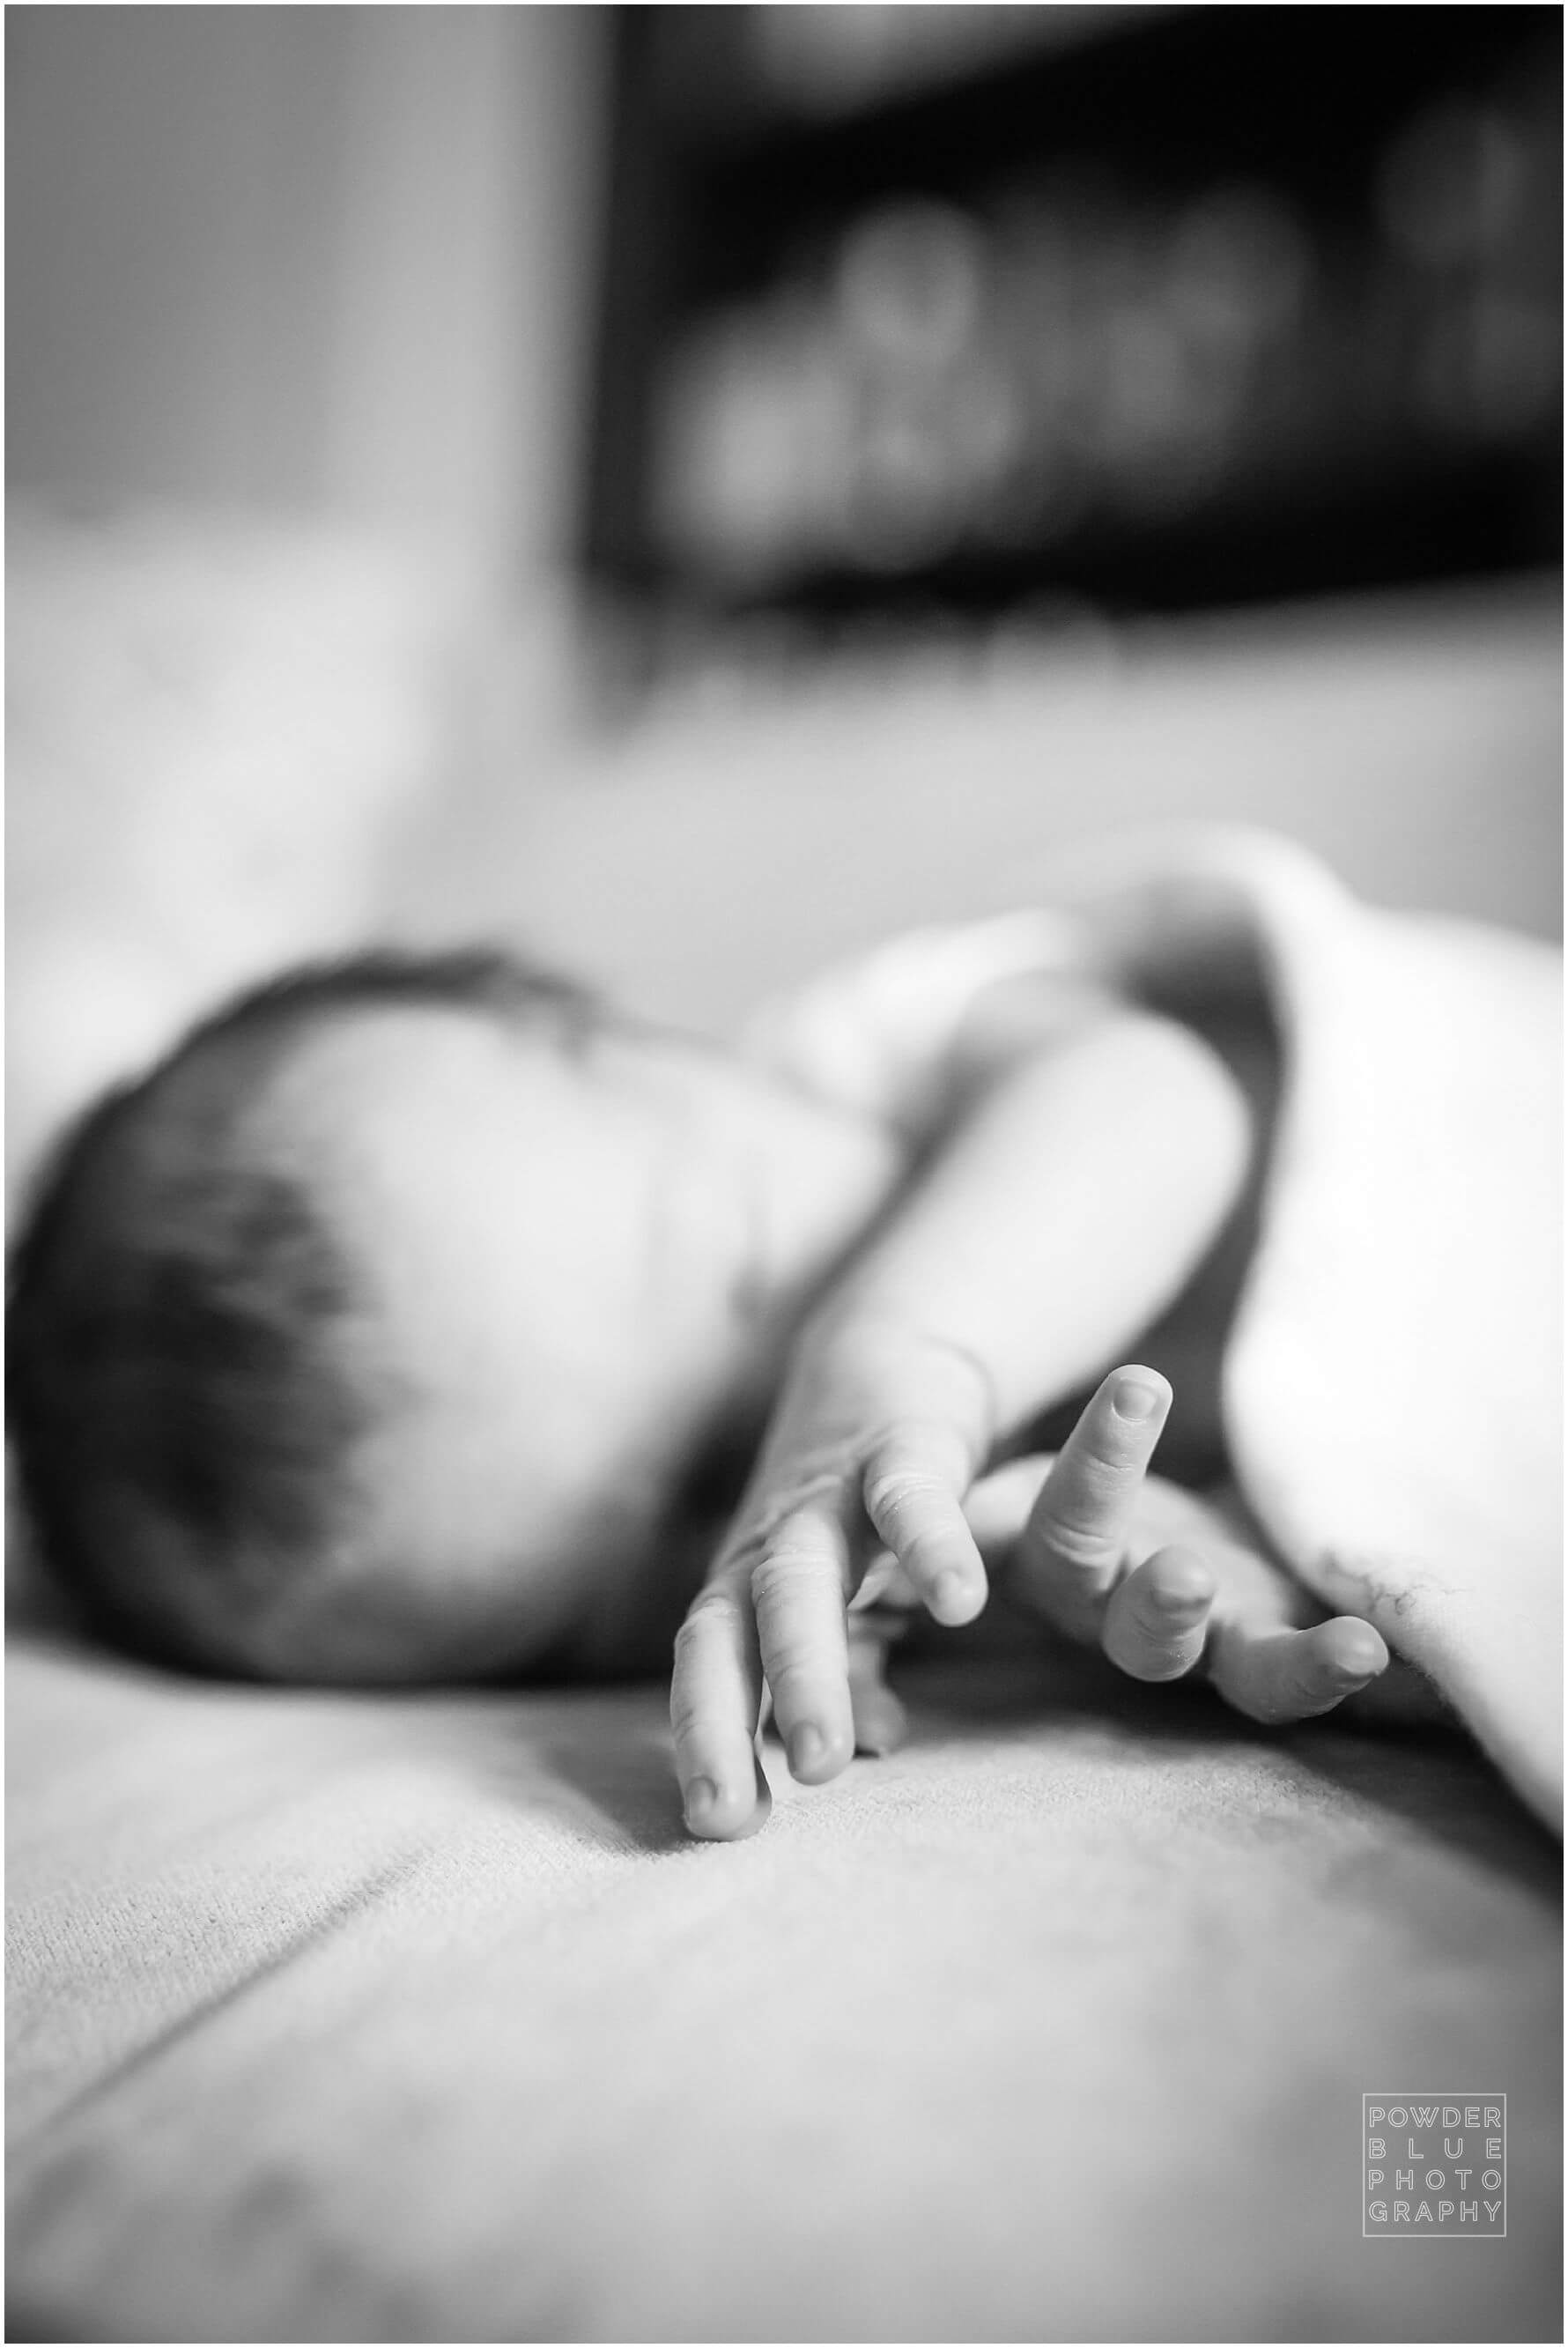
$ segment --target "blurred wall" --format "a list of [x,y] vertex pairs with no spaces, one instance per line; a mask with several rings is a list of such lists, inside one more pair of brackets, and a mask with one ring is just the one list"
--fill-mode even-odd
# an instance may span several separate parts
[[147,499],[320,513],[451,543],[499,566],[550,562],[563,549],[578,477],[581,350],[597,221],[603,12],[593,7],[192,7],[39,8],[7,12],[7,473],[12,485],[111,501]]
[[7,582],[7,1180],[45,1134],[102,1080],[142,1061],[201,1003],[283,961],[343,945],[377,924],[382,869],[414,811],[438,804],[489,703],[491,613],[518,614],[538,653],[498,670],[504,699],[514,665],[541,710],[555,609],[579,475],[579,360],[595,250],[603,11],[590,7],[87,7],[6,13],[8,484]]

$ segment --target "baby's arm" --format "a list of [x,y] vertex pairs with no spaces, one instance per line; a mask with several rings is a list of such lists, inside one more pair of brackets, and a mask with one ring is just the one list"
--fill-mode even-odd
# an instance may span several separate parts
[[1245,1106],[1223,1065],[1195,1036],[1162,1020],[1111,1011],[1072,1032],[984,1056],[964,1112],[909,1195],[802,1334],[745,1503],[678,1641],[672,1705],[679,1771],[692,1830],[721,1838],[746,1830],[755,1803],[754,1739],[765,1676],[794,1776],[816,1783],[837,1774],[855,1748],[845,1611],[876,1548],[884,1544],[938,1621],[965,1622],[985,1603],[985,1570],[960,1503],[998,1440],[1081,1386],[1177,1296],[1243,1189],[1251,1140]]

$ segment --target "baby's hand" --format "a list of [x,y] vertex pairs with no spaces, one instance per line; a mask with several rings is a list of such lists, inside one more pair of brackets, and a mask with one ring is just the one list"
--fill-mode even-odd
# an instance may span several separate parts
[[862,1642],[850,1648],[845,1612],[874,1555],[888,1550],[913,1597],[944,1624],[968,1622],[984,1606],[987,1587],[982,1557],[961,1505],[991,1437],[985,1375],[960,1353],[900,1328],[856,1323],[850,1332],[828,1330],[798,1350],[779,1409],[738,1518],[677,1640],[671,1709],[688,1829],[704,1839],[736,1839],[763,1821],[768,1796],[754,1748],[765,1679],[793,1776],[808,1784],[825,1783],[844,1768],[860,1741],[880,1742],[866,1718],[889,1705]]
[[[704,1839],[739,1839],[764,1820],[769,1798],[754,1745],[766,1680],[794,1776],[815,1785],[838,1775],[856,1748],[885,1749],[898,1738],[899,1708],[882,1681],[886,1644],[870,1622],[853,1638],[848,1608],[876,1556],[878,1612],[913,1603],[949,1625],[970,1621],[985,1604],[987,1559],[1012,1601],[1144,1682],[1167,1681],[1202,1671],[1229,1704],[1253,1719],[1277,1726],[1327,1712],[1386,1672],[1389,1652],[1374,1627],[1354,1616],[1326,1620],[1312,1596],[1203,1500],[1145,1473],[1172,1400],[1168,1383],[1153,1370],[1124,1367],[1106,1377],[1056,1458],[1018,1460],[970,1488],[974,1464],[985,1448],[984,1399],[962,1357],[899,1342],[886,1351],[803,1355],[744,1507],[678,1639],[671,1709],[688,1829]],[[872,1422],[868,1397],[902,1406]]]
[[1115,1665],[1142,1681],[1172,1681],[1201,1670],[1230,1704],[1254,1720],[1276,1726],[1326,1713],[1382,1674],[1390,1660],[1384,1642],[1370,1623],[1348,1615],[1327,1620],[1311,1594],[1195,1496],[1145,1474],[1172,1398],[1164,1378],[1144,1368],[1123,1368],[1104,1380],[1054,1462],[1020,1460],[988,1478],[970,1495],[968,1512],[985,1552],[998,1559],[997,1580],[1011,1598],[1078,1643],[1098,1644]]

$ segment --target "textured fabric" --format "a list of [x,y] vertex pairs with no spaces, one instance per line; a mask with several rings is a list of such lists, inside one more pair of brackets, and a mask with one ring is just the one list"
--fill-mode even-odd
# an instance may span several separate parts
[[[202,1687],[40,1647],[11,1661],[10,2338],[172,2340],[1535,2340],[1559,2328],[1557,1848],[1459,1741],[1361,1737],[1329,1723],[1269,1740],[1194,1690],[1143,1691],[1081,1659],[912,1668],[910,1748],[806,1795],[770,1762],[778,1800],[767,1830],[743,1846],[698,1848],[681,1839],[661,1691],[397,1699]],[[1360,2096],[1388,2090],[1508,2094],[1509,2236],[1487,2245],[1361,2240]]]

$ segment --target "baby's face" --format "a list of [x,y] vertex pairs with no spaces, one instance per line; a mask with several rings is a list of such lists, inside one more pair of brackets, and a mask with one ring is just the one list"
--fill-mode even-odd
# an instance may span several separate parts
[[570,1049],[489,1014],[418,1006],[356,1013],[325,1025],[297,1050],[272,1093],[269,1120],[280,1154],[309,1179],[353,1261],[369,1308],[353,1338],[354,1375],[379,1401],[354,1468],[364,1537],[352,1563],[333,1568],[323,1592],[333,1648],[346,1636],[366,1676],[499,1672],[620,1606],[661,1562],[651,1551],[661,1514],[701,1434],[768,1375],[794,1312],[876,1210],[897,1171],[893,1147],[880,1130],[808,1100],[701,1045],[610,1029]]

